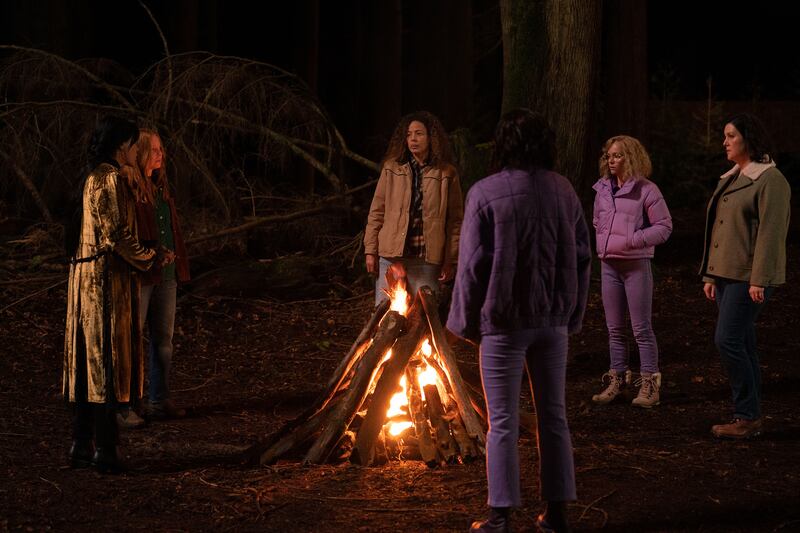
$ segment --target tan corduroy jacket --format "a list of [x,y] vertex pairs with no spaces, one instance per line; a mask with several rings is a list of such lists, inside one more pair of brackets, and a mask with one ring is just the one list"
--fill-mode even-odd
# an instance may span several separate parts
[[[456,263],[458,256],[458,245],[463,213],[463,198],[458,173],[451,164],[440,167],[430,166],[424,168],[422,177],[423,197],[423,232],[425,240],[426,262],[435,264]],[[388,258],[402,257],[409,224],[409,213],[411,200],[412,174],[409,164],[392,161],[384,164],[375,192],[368,217],[364,239],[365,253]]]
[[75,259],[92,259],[71,265],[69,273],[63,378],[63,391],[67,401],[109,402],[112,398],[123,403],[141,397],[143,376],[142,338],[138,320],[134,320],[134,311],[138,313],[138,282],[132,274],[134,268],[143,271],[150,267],[155,257],[155,251],[142,246],[135,236],[135,206],[127,185],[114,166],[105,163],[98,166],[87,178],[83,193],[83,207],[80,240]]
[[737,166],[722,176],[715,192],[708,205],[705,232],[705,246],[700,272],[704,281],[713,283],[715,277],[748,282],[752,285],[762,287],[782,285],[785,281],[786,261],[786,242],[790,213],[790,187],[786,179],[773,163],[767,164],[751,162],[741,171]]

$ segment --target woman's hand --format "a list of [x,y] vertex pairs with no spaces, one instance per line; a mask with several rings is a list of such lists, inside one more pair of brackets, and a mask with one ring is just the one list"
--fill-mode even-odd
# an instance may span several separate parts
[[764,287],[757,286],[751,285],[749,289],[749,294],[753,302],[758,303],[764,303],[764,297],[765,291]]
[[175,252],[163,246],[160,246],[157,252],[157,261],[159,266],[163,267],[173,263],[176,258]]
[[706,282],[703,288],[705,295],[708,300],[714,301],[715,299],[715,292],[716,294],[715,285],[712,283]]
[[366,269],[369,274],[378,275],[379,271],[378,262],[378,256],[374,254],[366,254]]
[[442,266],[440,275],[438,279],[444,282],[450,281],[454,277],[455,271],[455,265],[451,263],[446,263],[442,265]]

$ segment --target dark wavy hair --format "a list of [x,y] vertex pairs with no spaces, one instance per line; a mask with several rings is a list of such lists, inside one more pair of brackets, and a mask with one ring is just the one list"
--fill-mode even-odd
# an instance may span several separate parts
[[732,117],[726,123],[734,126],[742,136],[746,146],[750,159],[755,162],[766,163],[772,162],[775,155],[771,138],[763,124],[758,118],[753,115],[746,113],[742,113]]
[[117,165],[114,156],[121,147],[127,143],[133,144],[138,140],[139,130],[134,122],[117,116],[104,116],[96,125],[90,141],[87,157],[87,165],[84,170],[82,179],[72,193],[67,210],[67,219],[64,232],[64,244],[67,257],[73,257],[79,244],[82,219],[82,213],[83,191],[89,174],[101,163],[111,163]]
[[125,143],[135,144],[139,137],[139,129],[134,122],[117,116],[105,116],[97,123],[91,139],[88,154],[88,163],[92,170],[102,162],[114,162],[114,155]]
[[454,158],[448,135],[441,122],[436,116],[427,111],[417,111],[403,117],[396,127],[391,137],[385,154],[382,163],[390,161],[396,161],[400,163],[407,163],[411,157],[407,144],[407,134],[410,124],[415,121],[421,122],[426,128],[429,139],[429,154],[428,163],[433,166],[454,165]]
[[513,168],[531,171],[538,169],[552,169],[556,156],[555,134],[542,114],[534,112],[526,108],[519,108],[510,111],[503,115],[495,128],[494,146],[491,167],[495,172],[507,168]]

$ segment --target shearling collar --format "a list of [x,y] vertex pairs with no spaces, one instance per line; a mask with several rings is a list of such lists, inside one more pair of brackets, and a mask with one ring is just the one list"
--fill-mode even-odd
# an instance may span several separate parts
[[[751,161],[741,170],[741,174],[749,178],[753,181],[757,180],[767,169],[777,166],[773,160],[768,163],[760,163]],[[725,179],[740,172],[740,168],[737,163],[733,168],[721,176],[720,179]]]

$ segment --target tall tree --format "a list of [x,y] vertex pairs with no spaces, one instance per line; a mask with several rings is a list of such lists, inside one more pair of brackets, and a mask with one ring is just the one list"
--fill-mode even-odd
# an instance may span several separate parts
[[647,3],[640,0],[605,0],[603,7],[604,26],[603,35],[602,85],[604,106],[603,127],[602,136],[606,138],[618,134],[632,135],[647,143],[648,64],[647,55]]
[[558,149],[558,170],[568,176],[579,189],[586,181],[587,161],[595,144],[596,110],[601,41],[602,0],[500,0],[504,54],[503,83],[503,111],[523,106],[541,112],[546,116],[556,132]]

